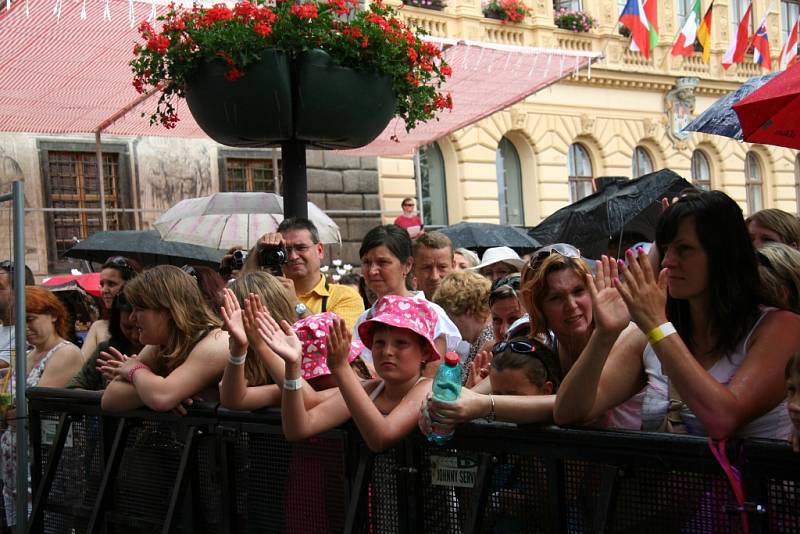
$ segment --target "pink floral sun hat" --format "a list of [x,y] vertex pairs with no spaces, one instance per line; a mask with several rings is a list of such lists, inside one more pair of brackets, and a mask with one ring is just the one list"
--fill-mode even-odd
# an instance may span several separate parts
[[[300,341],[302,346],[302,355],[301,366],[304,379],[308,380],[314,378],[332,374],[327,364],[328,346],[328,339],[335,314],[331,312],[325,312],[304,318],[294,323],[292,327]],[[351,344],[347,362],[351,363],[359,357],[364,348],[363,342],[354,339]]]
[[358,333],[365,346],[371,349],[373,342],[373,332],[375,324],[379,323],[412,331],[425,339],[431,348],[432,355],[428,361],[434,361],[441,357],[434,343],[435,335],[435,329],[438,318],[434,310],[423,300],[395,295],[388,295],[383,297],[375,304],[373,317],[358,326]]

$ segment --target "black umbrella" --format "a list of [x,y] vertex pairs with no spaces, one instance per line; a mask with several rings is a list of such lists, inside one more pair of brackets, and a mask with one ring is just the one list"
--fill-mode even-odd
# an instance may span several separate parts
[[611,183],[601,190],[559,210],[528,232],[532,237],[544,244],[563,242],[579,247],[584,257],[597,258],[608,250],[609,238],[619,236],[623,232],[640,234],[643,238],[650,241],[654,239],[655,227],[662,210],[660,200],[665,197],[670,198],[677,196],[684,190],[694,188],[690,183],[669,169],[663,169],[633,180]]
[[743,140],[743,134],[738,117],[732,106],[768,82],[778,74],[778,72],[765,75],[753,77],[744,82],[738,89],[729,93],[716,101],[683,129],[686,131],[693,131],[713,134]]
[[532,251],[543,246],[537,240],[528,235],[524,229],[512,226],[487,223],[471,222],[462,222],[438,230],[449,237],[455,248],[466,248],[475,250],[482,254],[488,248],[502,246],[506,246],[522,254]]
[[212,248],[176,242],[163,241],[158,231],[154,230],[146,231],[107,231],[95,233],[80,242],[63,254],[68,257],[83,259],[93,262],[104,263],[110,256],[121,255],[136,260],[144,266],[153,266],[163,264],[170,264],[180,266],[188,263],[205,265],[217,267],[225,252]]

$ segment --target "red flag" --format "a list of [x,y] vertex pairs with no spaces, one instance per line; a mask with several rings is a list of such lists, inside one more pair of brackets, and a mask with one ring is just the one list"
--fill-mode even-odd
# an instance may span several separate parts
[[750,34],[752,2],[751,2],[739,23],[735,40],[732,40],[722,60],[722,64],[725,69],[729,68],[733,64],[741,63],[744,59],[745,54],[750,42]]
[[766,18],[769,12],[768,10],[764,17],[752,40],[752,45],[754,49],[754,62],[760,65],[767,70],[771,70],[771,62],[770,51],[766,26]]
[[800,19],[797,20],[793,26],[788,38],[781,51],[779,58],[779,66],[780,70],[784,70],[798,62],[798,56],[797,52],[798,44],[798,23],[800,23]]

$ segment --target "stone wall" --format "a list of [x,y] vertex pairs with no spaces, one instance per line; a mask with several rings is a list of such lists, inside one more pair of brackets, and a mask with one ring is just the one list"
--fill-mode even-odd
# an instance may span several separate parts
[[[220,190],[219,156],[222,149],[227,156],[236,157],[235,151],[207,139],[186,139],[163,137],[131,137],[107,135],[102,138],[104,144],[124,145],[128,158],[131,197],[130,204],[137,212],[133,220],[134,229],[147,229],[167,209],[182,199],[207,195]],[[359,264],[358,251],[361,239],[368,229],[380,223],[379,183],[376,158],[353,157],[334,152],[308,150],[307,155],[309,200],[331,215],[340,227],[343,244],[328,246],[326,262],[337,258],[346,263]],[[70,135],[58,136],[0,132],[0,193],[10,192],[10,182],[22,179],[25,183],[26,213],[26,263],[40,276],[56,273],[48,273],[48,219],[42,209],[44,205],[44,175],[41,167],[43,143],[67,142],[85,152],[94,152],[94,137],[87,135]],[[10,204],[2,204],[0,208],[0,259],[10,258],[12,250]],[[263,157],[269,159],[271,154],[268,148]]]

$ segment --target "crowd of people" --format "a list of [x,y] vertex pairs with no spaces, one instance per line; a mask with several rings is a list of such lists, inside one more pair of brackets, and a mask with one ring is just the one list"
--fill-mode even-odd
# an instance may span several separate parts
[[[143,266],[121,255],[108,258],[101,270],[102,303],[107,313],[91,326],[81,349],[67,339],[69,314],[56,296],[27,279],[27,385],[103,390],[102,409],[115,413],[141,407],[183,413],[198,398],[240,411],[280,406],[284,434],[288,440],[304,440],[353,419],[371,450],[386,450],[418,427],[429,432],[432,424],[455,425],[478,418],[516,423],[537,422],[693,434],[722,440],[732,436],[789,439],[800,453],[800,219],[777,209],[764,210],[745,219],[737,203],[721,192],[692,192],[664,204],[652,244],[636,244],[616,257],[585,258],[571,243],[554,243],[522,257],[505,245],[487,249],[480,258],[472,250],[456,249],[443,233],[425,230],[413,216],[414,199],[404,199],[404,223],[377,226],[366,233],[360,247],[361,276],[333,284],[321,270],[325,251],[313,222],[289,218],[250,251],[229,250],[219,271],[198,266]],[[447,352],[457,352],[463,367],[461,397],[453,402],[438,402],[431,397],[431,378]],[[0,365],[8,366],[13,345],[12,263],[0,262]],[[0,444],[6,513],[13,522],[16,413],[10,406]]]

